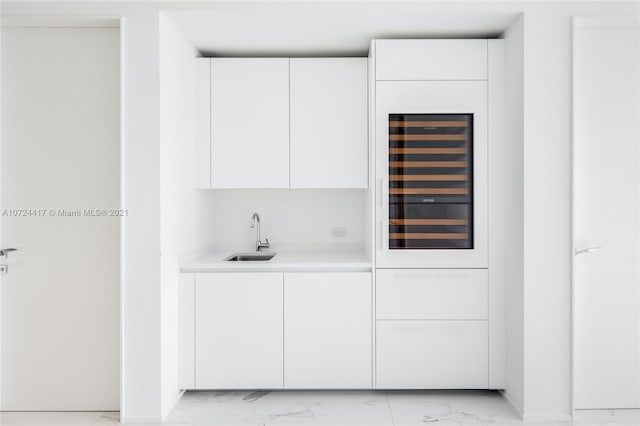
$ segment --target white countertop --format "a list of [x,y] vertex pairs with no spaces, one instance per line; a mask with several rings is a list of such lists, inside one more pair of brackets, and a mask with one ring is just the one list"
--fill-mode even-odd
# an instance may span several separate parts
[[[180,272],[315,272],[331,271],[354,272],[367,272],[372,270],[372,262],[366,255],[364,251],[354,250],[273,250],[278,254],[269,261],[258,261],[230,262],[223,259],[234,253],[233,251],[213,252],[185,262],[181,265]],[[236,251],[245,253],[247,251]]]

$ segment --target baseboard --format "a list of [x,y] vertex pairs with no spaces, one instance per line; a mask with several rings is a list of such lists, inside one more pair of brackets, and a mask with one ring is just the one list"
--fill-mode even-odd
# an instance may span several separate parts
[[143,424],[154,423],[156,424],[164,422],[166,418],[171,412],[174,408],[184,393],[184,390],[179,390],[172,401],[163,412],[161,416],[157,417],[138,417],[122,416],[120,420],[121,424]]
[[179,390],[173,400],[162,413],[161,421],[163,422],[165,421],[167,416],[171,413],[177,404],[184,394],[186,390]]
[[561,415],[542,415],[534,414],[534,415],[522,413],[520,409],[514,402],[506,391],[502,390],[499,391],[507,403],[514,412],[522,421],[527,422],[563,422],[572,421],[573,417],[571,414]]
[[123,424],[137,424],[160,423],[162,422],[162,418],[158,417],[121,417],[119,421]]
[[504,399],[513,411],[521,420],[524,420],[524,415],[519,408],[513,401],[505,390],[499,390],[500,393]]

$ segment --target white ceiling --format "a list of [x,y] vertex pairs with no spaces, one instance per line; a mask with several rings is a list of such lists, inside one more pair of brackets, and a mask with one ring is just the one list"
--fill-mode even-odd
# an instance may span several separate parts
[[506,7],[506,2],[477,2],[386,1],[322,2],[221,2],[200,6],[199,10],[176,10],[164,12],[168,19],[206,56],[367,56],[370,40],[374,38],[489,38],[498,36],[512,23],[519,13],[518,8]]

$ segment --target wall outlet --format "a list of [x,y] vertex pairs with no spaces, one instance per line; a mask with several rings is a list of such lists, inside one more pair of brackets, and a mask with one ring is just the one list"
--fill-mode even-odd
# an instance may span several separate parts
[[332,238],[345,238],[347,234],[347,229],[344,227],[332,227],[331,230],[331,234]]

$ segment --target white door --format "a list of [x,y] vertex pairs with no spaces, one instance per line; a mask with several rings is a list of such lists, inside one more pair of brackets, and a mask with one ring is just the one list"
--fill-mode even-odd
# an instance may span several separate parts
[[640,408],[640,88],[640,33],[637,25],[612,26],[610,21],[606,26],[581,25],[578,20],[574,34],[574,231],[574,322],[574,405],[576,409],[619,408]]
[[1,75],[1,197],[0,202],[1,248],[18,248],[0,261],[8,266],[8,273],[2,276],[0,285],[1,317],[1,408],[8,411],[97,410],[119,410],[119,249],[120,219],[115,216],[91,216],[84,209],[116,209],[119,205],[119,91],[119,31],[115,28],[6,28],[2,30]]

